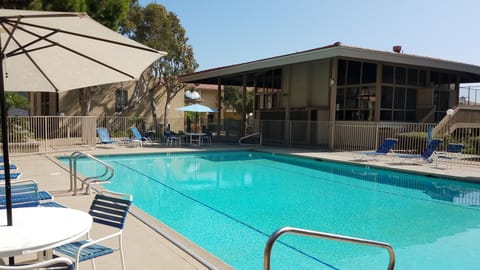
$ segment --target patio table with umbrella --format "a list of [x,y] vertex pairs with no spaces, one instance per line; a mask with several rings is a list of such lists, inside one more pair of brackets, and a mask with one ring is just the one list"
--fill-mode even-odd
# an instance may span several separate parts
[[218,110],[199,104],[193,104],[185,106],[177,108],[175,109],[177,110],[187,112],[203,113],[218,112]]
[[137,79],[146,68],[167,53],[155,50],[129,39],[101,25],[84,13],[31,11],[0,9],[0,101],[3,155],[5,170],[5,174],[7,225],[12,226],[11,192],[9,162],[7,119],[5,91],[30,92],[59,92],[92,86],[132,80]]
[[[177,108],[175,109],[177,110],[187,112],[203,113],[218,112],[218,110],[199,104],[195,103],[197,104],[193,104]],[[195,136],[197,139],[197,141],[200,146],[201,138],[206,134],[195,129],[195,132],[189,133],[186,134],[190,136],[190,144],[193,144]],[[198,126],[198,121],[196,124],[197,128]]]

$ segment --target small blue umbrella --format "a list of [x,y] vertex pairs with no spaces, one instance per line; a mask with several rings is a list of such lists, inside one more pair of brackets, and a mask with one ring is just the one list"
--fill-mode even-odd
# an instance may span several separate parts
[[[219,111],[203,105],[197,104],[192,104],[187,106],[176,108],[176,110],[188,112],[202,113],[217,112]],[[195,118],[197,119],[196,124],[198,127],[198,116],[197,114]]]
[[218,110],[213,109],[203,105],[197,104],[193,104],[191,105],[185,106],[177,108],[176,109],[176,110],[190,112],[218,112]]

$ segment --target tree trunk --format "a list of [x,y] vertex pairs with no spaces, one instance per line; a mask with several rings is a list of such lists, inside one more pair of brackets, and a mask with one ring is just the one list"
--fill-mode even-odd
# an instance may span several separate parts
[[88,88],[83,88],[79,90],[79,101],[81,108],[81,115],[84,116],[89,116],[90,108],[90,89]]
[[164,108],[163,121],[164,127],[167,127],[168,115],[169,107],[171,100],[171,98],[167,91],[166,100],[166,102]]
[[155,100],[155,93],[153,88],[149,88],[148,92],[149,92],[150,103],[152,115],[152,119],[155,132],[159,132],[160,131],[157,119],[156,107]]

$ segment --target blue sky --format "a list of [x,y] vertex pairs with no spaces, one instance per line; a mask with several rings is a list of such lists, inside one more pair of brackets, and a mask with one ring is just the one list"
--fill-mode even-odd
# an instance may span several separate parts
[[435,0],[399,0],[395,1],[375,0],[205,0],[140,0],[141,4],[155,3],[164,5],[168,10],[176,14],[187,32],[189,43],[193,48],[200,70],[241,63],[324,46],[339,41],[348,45],[378,50],[391,51],[393,45],[401,45],[404,53],[426,56],[473,64],[480,66],[480,21],[477,14],[480,9],[480,0],[439,1]]

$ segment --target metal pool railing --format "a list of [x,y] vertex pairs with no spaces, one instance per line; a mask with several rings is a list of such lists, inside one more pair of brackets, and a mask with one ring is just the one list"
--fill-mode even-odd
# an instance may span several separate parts
[[70,181],[70,191],[74,190],[73,191],[75,196],[78,190],[77,187],[77,160],[80,158],[87,158],[103,166],[105,170],[101,174],[93,176],[87,177],[84,179],[80,179],[82,183],[80,190],[83,190],[85,184],[87,185],[86,194],[89,194],[90,190],[90,185],[95,184],[107,183],[114,175],[114,169],[108,164],[102,161],[87,153],[78,151],[71,154],[69,161]]
[[277,239],[284,234],[288,233],[293,234],[304,236],[314,237],[337,241],[347,242],[357,244],[371,246],[386,249],[389,254],[389,261],[387,269],[389,270],[393,270],[395,265],[395,254],[393,248],[387,243],[364,239],[322,232],[291,227],[283,227],[274,232],[267,241],[264,252],[264,270],[270,270],[270,264],[271,252],[274,244]]

